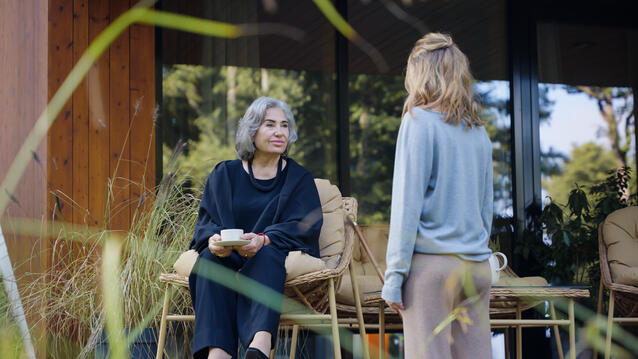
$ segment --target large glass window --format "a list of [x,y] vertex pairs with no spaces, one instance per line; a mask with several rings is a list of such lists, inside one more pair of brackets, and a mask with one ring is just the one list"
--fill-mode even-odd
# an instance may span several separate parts
[[352,0],[348,2],[349,21],[384,57],[388,70],[383,74],[373,60],[352,43],[349,47],[349,58],[350,150],[350,169],[352,193],[360,202],[359,212],[360,222],[366,224],[385,224],[389,222],[395,142],[406,92],[403,86],[405,63],[415,41],[428,31],[439,31],[449,33],[462,50],[468,55],[473,72],[478,81],[475,85],[475,91],[483,106],[482,117],[487,123],[486,128],[493,143],[495,206],[495,215],[512,217],[510,121],[508,108],[509,92],[505,12],[505,1],[495,0],[486,2],[466,1],[439,1],[415,2],[411,5],[393,4],[387,7],[381,2],[364,3]]
[[631,41],[637,39],[635,31],[613,28],[546,23],[538,25],[540,125],[541,164],[543,193],[564,206],[570,191],[578,184],[586,189],[608,176],[608,171],[627,166],[632,168],[633,179],[629,187],[630,193],[636,193],[636,133],[633,113],[634,91],[631,86],[631,74],[636,72],[636,62],[631,60]]
[[[198,188],[217,162],[234,158],[234,136],[239,119],[253,99],[263,95],[282,99],[289,103],[297,119],[299,138],[290,155],[312,172],[313,176],[327,178],[337,184],[337,141],[335,51],[335,31],[312,2],[286,1],[166,0],[161,2],[163,10],[232,23],[277,23],[297,27],[306,33],[301,43],[280,35],[267,35],[230,40],[210,38],[169,30],[161,30],[162,92],[159,120],[164,170],[174,160],[173,149],[183,147],[183,153],[175,160],[181,169],[180,174],[192,178],[193,186]],[[405,93],[403,82],[405,62],[414,42],[429,31],[448,32],[468,56],[476,79],[475,91],[483,106],[482,116],[493,144],[495,216],[512,217],[512,187],[508,72],[505,0],[472,1],[438,0],[419,2],[375,2],[348,0],[348,22],[383,58],[386,66],[381,66],[360,48],[349,43],[346,57],[340,59],[348,64],[348,93],[343,95],[349,107],[349,173],[352,195],[359,200],[359,223],[386,227],[389,220],[395,147]],[[401,340],[395,337],[390,342],[391,351],[401,358]]]
[[286,101],[291,107],[296,120],[299,138],[292,148],[290,156],[308,169],[316,177],[327,178],[337,184],[334,55],[334,30],[311,2],[301,4],[295,1],[278,1],[273,9],[261,1],[202,1],[162,1],[163,10],[237,24],[260,23],[260,31],[267,32],[278,29],[270,24],[291,26],[303,31],[304,35],[301,41],[290,39],[288,29],[275,34],[229,40],[204,37],[171,30],[162,30],[162,103],[160,109],[160,126],[164,167],[169,166],[174,149],[181,143],[185,143],[182,154],[176,159],[181,174],[192,178],[194,188],[200,186],[218,161],[236,158],[234,140],[238,121],[252,101],[260,96],[268,96]]

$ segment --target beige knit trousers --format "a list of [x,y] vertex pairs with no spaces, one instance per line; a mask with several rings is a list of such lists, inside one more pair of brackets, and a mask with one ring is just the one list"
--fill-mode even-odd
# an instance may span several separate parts
[[[455,256],[441,255],[431,255],[415,253],[412,260],[410,273],[403,289],[403,297],[405,309],[402,314],[405,340],[405,359],[461,359],[466,358],[487,359],[491,358],[491,335],[489,321],[490,268],[488,261],[478,262],[465,261]],[[457,314],[451,322],[450,314]]]

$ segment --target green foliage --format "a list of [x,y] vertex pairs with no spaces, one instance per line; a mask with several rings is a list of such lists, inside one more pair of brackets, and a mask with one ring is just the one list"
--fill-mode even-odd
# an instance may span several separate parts
[[385,223],[389,221],[393,167],[396,139],[401,120],[400,116],[405,95],[402,77],[396,76],[351,75],[349,79],[350,107],[349,125],[350,129],[350,169],[352,194],[359,202],[359,222],[364,224]]
[[615,162],[613,154],[608,150],[592,142],[588,142],[578,147],[574,147],[570,156],[563,166],[562,173],[554,175],[543,181],[543,187],[546,188],[553,201],[560,203],[566,203],[571,189],[577,183],[584,187],[588,187],[605,179],[607,170],[615,166]]
[[587,194],[585,187],[577,184],[569,192],[566,206],[550,198],[550,203],[546,205],[540,216],[532,221],[526,230],[524,241],[516,248],[515,253],[520,254],[523,258],[537,263],[537,267],[532,269],[556,284],[572,284],[576,283],[590,285],[595,290],[599,279],[598,250],[598,225],[612,212],[618,209],[638,204],[636,194],[629,195],[628,185],[631,179],[631,168],[625,167],[620,170],[610,170],[604,180],[591,186]]

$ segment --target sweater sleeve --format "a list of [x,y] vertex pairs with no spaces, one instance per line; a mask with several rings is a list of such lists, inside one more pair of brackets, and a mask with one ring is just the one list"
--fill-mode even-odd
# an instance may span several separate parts
[[483,225],[489,237],[491,235],[491,231],[493,218],[493,173],[492,150],[492,146],[488,140],[488,144],[489,150],[487,156],[486,172],[485,179],[485,186],[483,202],[481,213]]
[[387,268],[385,275],[385,283],[382,290],[382,298],[389,301],[396,302],[402,302],[402,286],[409,273],[425,196],[432,171],[434,153],[434,136],[431,129],[426,120],[412,118],[408,112],[401,123],[397,140],[393,178],[390,228],[386,258]]

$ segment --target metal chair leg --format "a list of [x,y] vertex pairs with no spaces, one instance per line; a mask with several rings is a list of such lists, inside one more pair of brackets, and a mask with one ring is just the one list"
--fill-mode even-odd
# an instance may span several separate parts
[[386,304],[383,303],[379,304],[379,359],[384,359],[385,351],[385,314],[384,309],[385,305]]
[[352,262],[350,262],[349,267],[350,276],[352,289],[353,290],[355,305],[356,309],[360,335],[363,354],[363,359],[370,359],[369,349],[367,339],[364,319],[363,318],[362,309],[358,287],[358,284]]
[[329,301],[331,321],[332,334],[333,338],[333,343],[334,353],[335,359],[341,359],[341,351],[338,324],[337,312],[336,305],[335,290],[334,279],[330,277],[329,282]]
[[569,329],[570,352],[570,359],[576,359],[576,342],[575,337],[576,333],[575,322],[574,303],[574,299],[570,297],[569,302],[568,312],[570,324]]
[[291,342],[290,359],[294,359],[296,355],[296,350],[298,334],[299,326],[298,324],[294,324],[293,327]]
[[[604,287],[603,289],[603,284],[602,277],[599,282],[599,287],[597,305],[597,317],[599,317],[600,316],[602,311],[603,293]],[[593,352],[593,358],[596,359],[598,358],[598,348],[599,347],[595,346]],[[598,326],[596,326],[596,330],[600,333]]]
[[167,325],[167,319],[169,304],[169,289],[170,284],[166,284],[165,294],[164,299],[162,311],[162,315],[160,325],[160,331],[158,341],[158,345],[156,355],[156,359],[160,359],[163,357],[163,353],[166,339]]
[[[519,323],[516,327],[516,355],[517,359],[522,359],[522,327]],[[521,309],[520,302],[517,302],[516,315],[516,319],[520,321],[522,317],[521,313]]]
[[507,359],[511,359],[510,352],[510,345],[509,341],[510,335],[509,337],[510,330],[511,329],[506,327],[504,330],[504,340],[505,346],[504,344],[505,354],[505,358]]
[[[554,335],[556,342],[558,354],[560,359],[564,359],[564,354],[560,335],[558,325],[554,325],[553,328]],[[553,301],[550,301],[550,310],[551,318],[554,320],[558,319],[557,318]]]
[[611,350],[612,328],[613,324],[614,306],[614,292],[610,288],[609,293],[609,305],[607,323],[606,337],[605,346],[605,359],[609,359],[611,354]]

